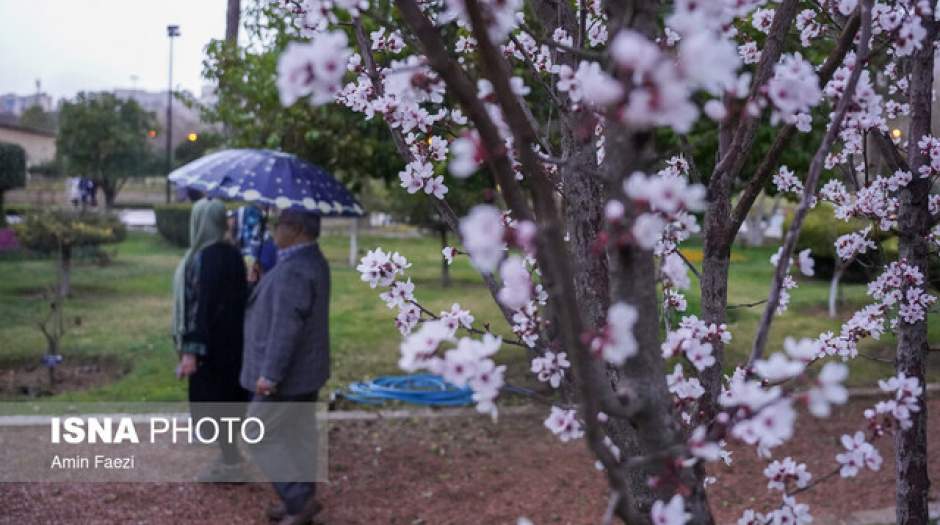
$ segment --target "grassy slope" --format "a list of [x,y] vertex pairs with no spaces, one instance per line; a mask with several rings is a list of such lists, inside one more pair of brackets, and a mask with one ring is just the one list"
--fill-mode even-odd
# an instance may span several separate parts
[[[182,251],[168,245],[156,236],[136,233],[116,248],[117,256],[109,267],[100,267],[88,262],[78,264],[73,272],[74,296],[68,304],[68,315],[81,315],[84,322],[65,338],[64,357],[107,353],[128,361],[131,371],[117,382],[95,390],[64,396],[72,400],[129,400],[166,401],[184,398],[184,386],[172,376],[175,359],[168,336],[171,273]],[[353,381],[395,372],[400,336],[393,325],[394,313],[377,299],[378,290],[370,289],[346,263],[347,240],[340,236],[324,238],[322,244],[333,269],[333,292],[331,314],[333,376],[327,388],[334,389]],[[505,335],[509,332],[479,278],[462,257],[452,268],[453,288],[440,287],[439,245],[435,239],[395,239],[366,237],[360,240],[363,249],[380,245],[387,250],[399,251],[414,263],[409,273],[415,283],[417,297],[434,311],[448,308],[454,300],[473,311],[479,321],[492,322],[493,329]],[[38,359],[45,342],[34,324],[44,310],[41,287],[54,281],[54,267],[49,260],[0,260],[0,360]],[[776,319],[768,349],[778,348],[785,335],[811,336],[827,329],[838,329],[839,320],[830,320],[825,313],[827,282],[803,280],[794,292],[790,311]],[[750,302],[766,297],[771,271],[768,261],[773,249],[736,251],[730,290],[730,304]],[[747,354],[761,311],[759,307],[732,311],[730,327],[734,335],[729,363],[737,363]],[[860,358],[853,363],[852,383],[867,384],[890,373],[891,366]],[[523,350],[506,345],[499,360],[510,365],[510,381],[528,381]],[[846,315],[866,301],[863,285],[848,285],[844,289],[849,306],[841,308]],[[893,338],[865,345],[866,353],[890,357]],[[689,313],[698,311],[697,292],[689,293]],[[940,323],[931,322],[931,341],[940,341]],[[695,258],[695,248],[689,249],[690,258]]]

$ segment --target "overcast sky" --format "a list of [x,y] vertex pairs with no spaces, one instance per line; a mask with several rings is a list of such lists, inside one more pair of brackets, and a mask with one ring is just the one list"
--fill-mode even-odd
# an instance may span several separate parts
[[211,38],[224,38],[226,0],[0,0],[0,94],[11,92],[19,94],[35,93],[35,79],[41,79],[42,89],[56,98],[70,97],[80,91],[108,90],[134,87],[133,75],[137,75],[136,88],[157,91],[167,88],[169,46],[165,28],[170,23],[180,25],[181,35],[174,42],[174,86],[190,90],[198,95],[202,86],[201,69],[204,48]]

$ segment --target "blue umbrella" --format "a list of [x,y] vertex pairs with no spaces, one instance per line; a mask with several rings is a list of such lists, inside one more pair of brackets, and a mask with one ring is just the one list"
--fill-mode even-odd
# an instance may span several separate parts
[[270,150],[254,149],[229,149],[207,155],[170,172],[169,179],[179,187],[197,190],[210,197],[233,200],[238,200],[285,209],[305,210],[328,216],[363,216],[364,209],[346,188],[323,169],[289,154]]

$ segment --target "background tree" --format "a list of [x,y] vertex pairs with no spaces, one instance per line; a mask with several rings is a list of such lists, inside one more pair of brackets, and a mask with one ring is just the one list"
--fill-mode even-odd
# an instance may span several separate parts
[[113,207],[117,194],[129,177],[147,175],[152,166],[153,155],[148,142],[147,131],[156,127],[155,118],[132,99],[121,100],[110,93],[88,93],[82,92],[72,101],[63,102],[60,111],[57,143],[57,153],[66,174],[86,177],[93,180],[102,191],[108,208]]
[[192,98],[183,101],[199,108],[204,121],[221,124],[225,132],[225,146],[232,147],[269,148],[291,153],[325,168],[354,191],[358,191],[365,177],[393,180],[403,164],[380,120],[365,121],[346,110],[335,108],[315,108],[302,104],[282,107],[277,87],[277,59],[292,37],[288,30],[293,22],[275,13],[275,4],[261,0],[255,0],[243,7],[242,17],[246,31],[246,43],[243,47],[232,41],[216,40],[209,43],[204,62],[203,77],[217,86],[217,103],[209,105],[200,105]]
[[186,140],[177,145],[174,151],[174,168],[181,166],[199,158],[208,153],[218,148],[224,143],[224,139],[221,134],[214,132],[199,133],[195,141]]
[[227,0],[226,21],[225,41],[233,44],[237,44],[238,34],[239,30],[241,9],[240,0]]
[[55,255],[58,269],[58,281],[56,289],[60,296],[65,297],[71,294],[71,268],[74,249],[121,242],[127,233],[125,227],[118,217],[109,213],[85,212],[52,209],[27,214],[22,222],[14,226],[19,242],[28,249],[41,253]]
[[[423,191],[404,195],[398,184],[391,184],[391,194],[382,205],[398,220],[431,231],[440,239],[442,250],[458,240],[451,235],[450,228],[445,218]],[[443,167],[439,167],[438,175],[444,176],[448,189],[447,197],[456,214],[465,215],[477,202],[491,202],[496,194],[488,177],[461,180],[448,175]],[[450,285],[449,264],[442,252],[441,283],[446,287]]]
[[40,105],[33,105],[26,109],[20,117],[19,120],[20,125],[36,129],[48,131],[55,131],[57,126],[56,116],[54,114],[44,111]]
[[25,186],[26,182],[26,155],[24,149],[17,144],[5,143],[0,142],[0,227],[6,227],[6,214],[4,210],[4,193],[9,190],[16,188]]

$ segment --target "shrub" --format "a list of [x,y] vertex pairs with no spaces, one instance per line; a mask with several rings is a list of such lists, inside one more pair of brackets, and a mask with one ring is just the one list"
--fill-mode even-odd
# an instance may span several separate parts
[[192,207],[191,203],[178,203],[174,204],[155,205],[154,208],[157,230],[162,237],[174,245],[181,247],[189,247],[189,228],[190,216]]
[[62,247],[73,248],[121,242],[126,237],[126,228],[116,215],[96,212],[84,212],[69,210],[53,209],[29,213],[24,216],[23,222],[14,226],[19,242],[30,250],[47,254],[56,252]]
[[3,193],[12,189],[24,186],[26,182],[26,157],[25,150],[20,146],[16,144],[0,142],[0,227],[6,226],[5,213],[3,209]]
[[126,235],[126,228],[116,215],[104,213],[54,209],[49,209],[25,215],[23,222],[13,226],[20,244],[33,251],[48,254],[53,253],[58,256],[59,276],[58,291],[62,297],[70,294],[70,273],[73,250],[83,247],[122,242]]
[[[819,203],[815,208],[809,211],[804,221],[797,244],[797,252],[809,248],[815,261],[815,277],[830,280],[835,270],[837,257],[834,243],[840,236],[863,229],[870,223],[860,220],[851,220],[847,222],[836,218],[833,207],[827,203]],[[843,280],[850,282],[866,282],[874,277],[873,273],[879,266],[884,257],[881,250],[864,254],[846,270]],[[890,237],[873,227],[871,236],[879,245]],[[788,218],[784,227],[784,232],[789,229],[792,218]]]

